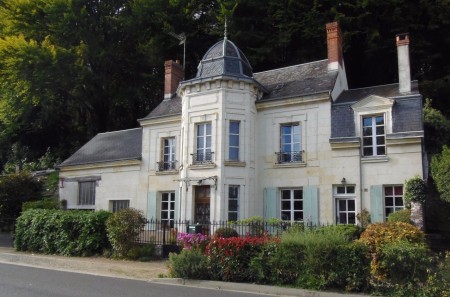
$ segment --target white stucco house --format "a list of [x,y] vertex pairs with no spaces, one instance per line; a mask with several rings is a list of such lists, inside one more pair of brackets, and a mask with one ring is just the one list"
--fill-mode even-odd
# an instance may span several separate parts
[[159,219],[169,223],[179,219],[200,222],[243,219],[252,216],[313,223],[357,223],[356,215],[364,209],[369,211],[373,222],[385,220],[388,214],[403,208],[403,185],[406,179],[424,174],[422,101],[417,82],[411,82],[409,64],[409,35],[397,35],[399,83],[349,90],[341,47],[341,35],[337,22],[326,25],[328,53],[327,59],[253,74],[250,63],[236,45],[225,37],[208,50],[199,64],[197,76],[185,80],[182,66],[176,61],[165,61],[165,92],[163,101],[147,116],[139,120],[140,128],[98,134],[60,165],[60,199],[65,199],[69,209],[104,209],[113,211],[129,206],[142,210],[148,218]]

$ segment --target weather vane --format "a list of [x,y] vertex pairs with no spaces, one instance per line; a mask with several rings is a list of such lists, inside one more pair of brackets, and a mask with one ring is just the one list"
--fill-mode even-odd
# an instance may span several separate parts
[[225,15],[224,33],[224,38],[226,41],[227,37],[227,18]]

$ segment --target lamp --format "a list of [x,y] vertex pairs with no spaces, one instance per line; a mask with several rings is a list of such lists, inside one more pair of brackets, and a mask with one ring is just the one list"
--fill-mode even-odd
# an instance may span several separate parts
[[199,180],[198,180],[197,184],[200,185],[202,184],[203,180],[201,179]]
[[344,176],[341,181],[341,184],[345,184],[346,183],[346,179]]

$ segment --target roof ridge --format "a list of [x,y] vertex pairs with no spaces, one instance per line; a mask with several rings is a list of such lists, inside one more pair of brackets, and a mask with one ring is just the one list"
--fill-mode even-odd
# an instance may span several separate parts
[[98,133],[97,135],[109,134],[114,133],[129,131],[134,130],[142,129],[142,127],[138,127],[134,128],[126,129],[121,130],[109,131]]
[[256,74],[260,74],[275,71],[296,67],[303,65],[306,65],[326,61],[329,59],[324,59],[320,60],[304,63],[288,66],[274,69],[262,71],[253,73],[254,75]]

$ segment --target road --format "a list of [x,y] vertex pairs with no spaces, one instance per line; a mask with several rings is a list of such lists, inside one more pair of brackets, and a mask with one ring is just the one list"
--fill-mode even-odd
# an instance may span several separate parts
[[261,295],[257,294],[234,292],[212,289],[204,289],[180,286],[156,284],[148,282],[117,278],[88,275],[76,273],[59,271],[7,264],[0,264],[0,297],[105,297],[131,297],[135,296],[158,297],[207,297],[211,296],[224,297],[243,297],[270,296],[263,294]]

